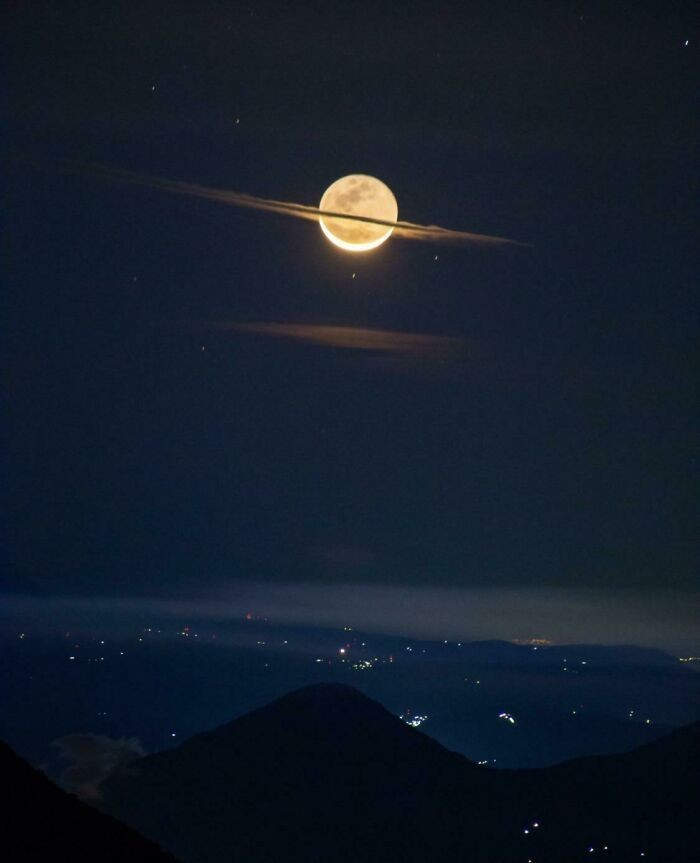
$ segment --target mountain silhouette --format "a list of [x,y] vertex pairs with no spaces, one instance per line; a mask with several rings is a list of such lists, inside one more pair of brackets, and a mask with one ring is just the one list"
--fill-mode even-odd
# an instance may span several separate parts
[[481,767],[440,745],[349,686],[323,683],[301,689],[208,733],[197,735],[175,749],[142,758],[113,774],[102,786],[103,808],[189,863],[222,863],[226,861],[358,861],[391,863],[433,860],[484,863],[555,863],[591,859],[600,852],[609,861],[658,860],[667,863],[698,863],[700,851],[696,814],[699,810],[700,722],[630,753],[578,760],[539,770],[494,770]]
[[152,842],[140,836],[131,829],[58,788],[43,774],[29,765],[4,743],[0,742],[0,775],[3,787],[3,801],[0,810],[0,839],[3,859],[15,863],[42,863],[47,860],[59,863],[167,863],[176,863],[175,859]]

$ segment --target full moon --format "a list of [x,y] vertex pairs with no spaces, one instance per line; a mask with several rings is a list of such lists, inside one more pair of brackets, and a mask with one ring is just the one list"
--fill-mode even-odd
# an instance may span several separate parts
[[[398,216],[398,208],[396,200],[390,189],[381,181],[368,175],[354,174],[337,179],[324,193],[318,209],[329,212],[369,218],[395,223]],[[331,242],[343,249],[355,252],[367,251],[376,248],[387,240],[392,233],[394,227],[376,223],[321,216],[319,220],[322,231]]]

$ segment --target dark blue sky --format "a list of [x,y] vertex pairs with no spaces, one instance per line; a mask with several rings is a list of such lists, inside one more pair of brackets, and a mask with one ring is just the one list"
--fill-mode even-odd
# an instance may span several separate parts
[[[7,105],[9,110],[3,373],[6,384],[5,511],[9,537],[8,586],[18,591],[113,593],[190,591],[231,579],[527,587],[695,588],[697,509],[697,140],[698,20],[688,4],[642,4],[626,14],[599,4],[551,3],[375,4],[203,3],[193,5],[14,4],[10,12]],[[315,225],[63,172],[54,160],[66,158],[315,205],[330,182],[353,171],[377,175],[393,189],[401,218],[524,240],[531,249],[486,250],[391,241],[374,253],[354,257],[329,246]],[[376,328],[462,339],[463,351],[448,359],[315,346],[229,331],[222,325],[254,321]]]

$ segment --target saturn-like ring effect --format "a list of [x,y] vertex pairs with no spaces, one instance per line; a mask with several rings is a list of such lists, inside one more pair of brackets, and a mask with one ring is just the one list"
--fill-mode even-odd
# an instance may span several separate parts
[[525,246],[529,244],[505,238],[446,228],[435,225],[424,225],[398,220],[398,206],[394,193],[381,181],[365,174],[351,174],[336,180],[325,190],[318,207],[260,197],[225,189],[210,187],[86,163],[63,160],[59,165],[66,171],[94,175],[110,180],[149,187],[172,193],[211,200],[237,207],[254,209],[317,222],[326,237],[337,247],[353,253],[370,251],[383,244],[390,237],[431,242],[476,245],[484,247]]

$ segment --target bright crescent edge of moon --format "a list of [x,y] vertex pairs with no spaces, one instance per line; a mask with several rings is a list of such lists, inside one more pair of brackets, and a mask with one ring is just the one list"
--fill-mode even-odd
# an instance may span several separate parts
[[[396,222],[398,217],[398,205],[392,192],[382,181],[368,175],[355,174],[342,177],[329,186],[324,193],[318,209],[352,215],[379,219],[390,222]],[[319,223],[324,234],[333,244],[344,250],[354,252],[363,252],[376,248],[385,242],[392,234],[394,228],[370,223],[362,223],[320,216]],[[357,242],[347,238],[354,233],[367,235]]]

